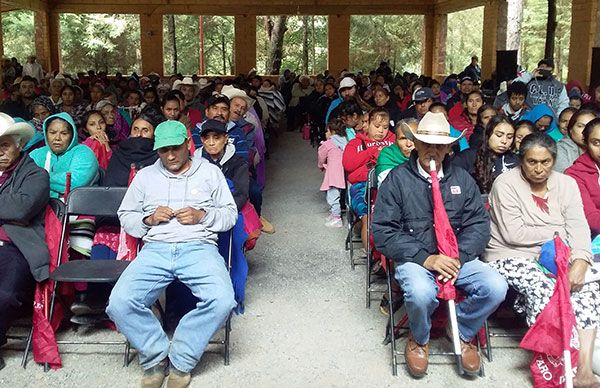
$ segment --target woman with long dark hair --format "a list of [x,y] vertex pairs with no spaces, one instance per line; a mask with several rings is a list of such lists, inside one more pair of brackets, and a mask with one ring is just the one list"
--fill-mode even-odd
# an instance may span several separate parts
[[482,194],[488,194],[491,190],[492,184],[499,175],[519,165],[520,161],[519,157],[511,151],[514,139],[515,129],[510,120],[505,115],[497,115],[490,120],[485,130],[484,141],[479,149],[471,148],[461,152],[454,158],[453,163],[469,172],[475,180]]

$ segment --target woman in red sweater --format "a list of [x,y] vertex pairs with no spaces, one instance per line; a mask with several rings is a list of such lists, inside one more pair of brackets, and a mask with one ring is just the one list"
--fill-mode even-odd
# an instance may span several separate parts
[[590,228],[593,240],[592,253],[596,256],[600,254],[596,249],[600,243],[600,147],[600,118],[596,118],[587,123],[583,131],[583,135],[586,151],[573,164],[573,165],[565,170],[565,174],[574,178],[578,184],[582,199],[585,215]]
[[361,235],[361,240],[366,250],[368,236],[367,233],[367,222],[366,218],[368,205],[365,200],[366,184],[368,176],[369,170],[375,167],[380,151],[385,147],[394,144],[395,140],[395,136],[393,132],[389,131],[389,122],[390,118],[389,114],[385,108],[375,108],[370,112],[368,128],[362,133],[357,133],[356,138],[350,141],[344,150],[342,162],[344,169],[348,176],[348,181],[351,185],[349,189],[351,196],[351,208],[362,222]]

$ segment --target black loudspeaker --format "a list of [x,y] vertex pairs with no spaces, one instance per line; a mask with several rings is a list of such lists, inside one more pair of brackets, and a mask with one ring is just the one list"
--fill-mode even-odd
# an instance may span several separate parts
[[498,83],[505,81],[512,80],[516,78],[517,70],[517,50],[497,50],[496,64],[497,82]]
[[591,73],[590,84],[593,89],[600,84],[600,47],[592,47],[592,60]]

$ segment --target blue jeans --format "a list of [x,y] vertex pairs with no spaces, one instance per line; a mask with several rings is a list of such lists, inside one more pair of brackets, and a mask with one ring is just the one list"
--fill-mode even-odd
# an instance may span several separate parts
[[[461,266],[455,285],[464,294],[465,299],[456,305],[456,309],[460,336],[462,340],[469,341],[474,337],[483,325],[488,316],[493,313],[504,299],[508,288],[506,281],[498,272],[487,265],[476,259],[468,262]],[[428,344],[431,327],[431,316],[440,303],[437,298],[438,288],[435,282],[435,274],[418,264],[410,262],[396,264],[396,277],[404,293],[405,305],[408,316],[410,329],[415,341],[422,345]]]
[[[190,372],[199,361],[210,339],[223,324],[235,305],[234,294],[230,278],[223,259],[219,254],[216,245],[198,242],[187,243],[147,243],[135,259],[123,273],[112,291],[107,309],[107,313],[119,329],[139,352],[140,363],[143,369],[149,369],[168,356],[172,365],[182,372]],[[200,299],[195,308],[182,318],[174,333],[171,344],[160,323],[150,308],[165,288],[177,278],[190,289],[193,295]]]

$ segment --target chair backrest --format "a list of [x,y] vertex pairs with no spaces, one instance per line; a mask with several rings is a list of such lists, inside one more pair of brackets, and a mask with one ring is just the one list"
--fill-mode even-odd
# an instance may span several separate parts
[[70,192],[67,199],[67,210],[69,215],[104,216],[116,216],[118,210],[127,190],[127,187],[79,187]]
[[58,219],[62,222],[63,219],[66,215],[66,205],[60,200],[56,198],[50,198],[48,204]]
[[374,168],[373,168],[369,170],[368,174],[367,185],[367,189],[369,190],[373,189],[377,189],[378,185],[378,181],[376,173]]

